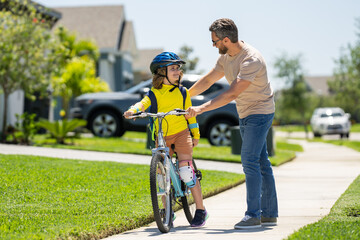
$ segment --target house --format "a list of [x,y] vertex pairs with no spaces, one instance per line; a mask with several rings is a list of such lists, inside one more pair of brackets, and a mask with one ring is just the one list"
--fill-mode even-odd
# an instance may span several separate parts
[[[100,51],[100,57],[97,64],[97,71],[99,76],[108,83],[111,91],[122,91],[138,83],[151,77],[151,73],[149,69],[149,65],[154,56],[162,52],[162,49],[154,49],[138,50],[136,43],[134,30],[132,21],[126,21],[124,5],[116,5],[113,6],[63,7],[61,8],[47,9],[47,13],[57,17],[53,23],[54,25],[53,30],[59,26],[64,26],[72,32],[76,32],[78,39],[90,39],[96,42]],[[44,100],[33,102],[24,99],[24,93],[15,93],[10,100],[9,115],[8,124],[15,124],[15,113],[21,114],[25,111],[36,113],[40,117],[52,119],[59,119],[58,113],[62,106],[57,105],[53,111],[44,106],[50,104]]]
[[[13,125],[14,125],[16,121],[15,114],[21,114],[29,108],[29,102],[25,98],[23,90],[18,90],[8,96],[8,100],[7,123]],[[38,13],[42,14],[42,18],[49,22],[51,27],[55,25],[57,21],[61,18],[61,14],[54,10],[46,8],[39,4],[32,2],[36,9]],[[4,96],[1,92],[1,87],[0,89],[0,132],[2,132],[3,121],[4,103]],[[0,1],[0,10],[5,10],[9,11],[10,9],[9,4],[10,0]],[[33,109],[36,114],[37,112],[36,108],[43,113],[46,117],[49,115],[49,111],[45,112],[43,110],[45,105],[39,104]],[[49,101],[47,101],[46,105],[49,105]]]
[[331,94],[330,89],[329,91],[328,81],[332,81],[334,80],[333,76],[306,76],[305,79],[304,79],[309,89],[310,90],[318,95],[327,96]]
[[132,21],[127,21],[125,17],[125,8],[121,5],[114,5],[112,6],[104,6],[70,7],[54,8],[63,15],[61,19],[56,23],[55,28],[62,25],[71,31],[76,32],[79,39],[90,39],[96,42],[100,50],[100,58],[98,62],[98,75],[109,84],[111,91],[120,91],[125,90],[131,86],[148,79],[152,77],[149,68],[150,63],[155,56],[163,51],[163,49],[138,49],[136,43],[135,33]]
[[100,57],[97,64],[98,68],[98,75],[109,84],[111,91],[119,91],[124,90],[133,85],[133,76],[132,65],[133,59],[138,56],[133,26],[132,22],[126,21],[124,11],[124,7],[120,5],[114,6],[105,6],[73,7],[53,8],[57,11],[60,12],[62,16],[60,20],[55,24],[54,29],[60,26],[63,26],[72,32],[76,33],[78,39],[88,39],[94,41],[100,49]]
[[134,84],[138,84],[142,81],[150,79],[152,76],[152,74],[150,70],[150,64],[154,57],[164,51],[163,49],[140,49],[139,52],[139,57],[134,60],[133,64],[134,80]]

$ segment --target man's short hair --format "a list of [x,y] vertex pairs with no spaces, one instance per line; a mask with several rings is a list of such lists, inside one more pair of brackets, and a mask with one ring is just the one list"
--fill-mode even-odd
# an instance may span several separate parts
[[212,23],[213,24],[209,27],[209,31],[214,32],[218,38],[223,39],[226,37],[228,37],[232,43],[234,43],[238,42],[238,31],[237,27],[234,22],[230,19],[226,18],[220,18],[222,19],[218,19]]

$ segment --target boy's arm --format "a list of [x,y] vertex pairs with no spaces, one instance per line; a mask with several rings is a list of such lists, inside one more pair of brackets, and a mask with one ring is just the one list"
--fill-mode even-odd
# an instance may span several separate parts
[[[187,119],[189,124],[188,126],[191,132],[194,139],[200,139],[200,135],[199,126],[196,120],[196,117],[190,117],[192,118]],[[186,89],[187,93],[185,101],[185,109],[187,109],[192,106],[192,104],[189,92]]]
[[133,115],[133,114],[138,112],[141,111],[143,112],[150,106],[151,102],[149,97],[147,96],[146,96],[139,102],[138,102],[130,107],[123,115],[126,118]]

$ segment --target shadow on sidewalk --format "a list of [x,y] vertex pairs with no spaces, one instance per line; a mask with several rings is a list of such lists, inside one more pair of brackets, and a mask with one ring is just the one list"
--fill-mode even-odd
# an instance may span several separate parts
[[[173,228],[172,228],[168,234],[175,233],[179,233],[183,235],[192,234],[194,234],[194,232],[201,232],[207,234],[215,235],[216,234],[229,234],[240,233],[238,234],[245,233],[253,233],[266,231],[271,230],[274,228],[272,227],[266,227],[262,226],[261,228],[249,229],[217,229],[204,227],[200,228],[192,228],[189,226],[177,226]],[[134,236],[143,234],[144,233],[148,233],[149,238],[150,237],[159,236],[167,233],[162,233],[155,227],[153,228],[146,228],[142,231],[138,229],[135,231],[131,232],[133,231],[123,233],[123,235],[134,235]]]

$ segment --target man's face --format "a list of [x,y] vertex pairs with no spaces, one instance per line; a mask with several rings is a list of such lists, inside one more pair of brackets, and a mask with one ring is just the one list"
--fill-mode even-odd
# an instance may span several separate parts
[[226,54],[228,50],[228,48],[223,45],[223,40],[217,37],[214,31],[213,33],[212,31],[211,35],[213,46],[216,46],[214,47],[218,48],[220,54]]

